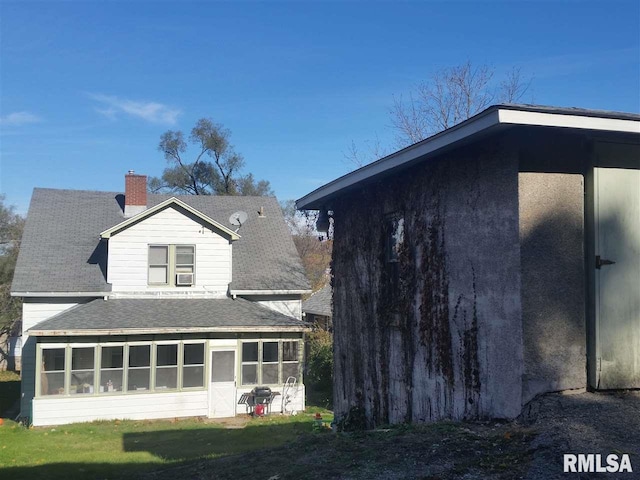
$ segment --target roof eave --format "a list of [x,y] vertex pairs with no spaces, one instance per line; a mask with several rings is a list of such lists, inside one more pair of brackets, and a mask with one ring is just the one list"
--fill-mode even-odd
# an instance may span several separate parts
[[313,309],[305,309],[304,306],[302,310],[304,314],[309,314],[321,316],[332,317],[332,313],[327,313],[326,311],[322,311]]
[[229,292],[230,295],[288,295],[299,295],[311,293],[313,291],[310,289],[296,289],[268,290],[261,290],[257,289],[253,290],[230,289]]
[[68,292],[34,291],[27,291],[23,292],[19,291],[11,292],[11,297],[104,297],[112,295],[112,293],[109,289],[109,291],[79,291],[74,292],[72,291]]
[[141,328],[99,329],[78,329],[46,330],[30,329],[26,333],[31,336],[52,336],[56,337],[65,336],[97,336],[120,335],[172,334],[179,333],[249,333],[256,332],[260,333],[287,332],[296,332],[300,333],[311,331],[311,327],[304,325],[285,325],[281,326],[255,326],[233,327],[182,327],[160,328]]
[[333,198],[358,185],[396,169],[406,167],[415,162],[469,140],[473,137],[509,126],[535,126],[629,133],[640,133],[640,120],[634,117],[613,112],[597,112],[599,115],[591,115],[586,111],[572,112],[566,109],[548,110],[532,107],[513,105],[495,105],[455,126],[336,179],[317,189],[296,201],[296,207],[300,210],[316,210],[328,207],[327,203]]

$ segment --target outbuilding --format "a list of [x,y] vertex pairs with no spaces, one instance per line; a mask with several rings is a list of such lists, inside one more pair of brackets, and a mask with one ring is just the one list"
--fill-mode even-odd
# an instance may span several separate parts
[[334,403],[337,419],[356,409],[364,414],[367,425],[488,417],[514,418],[534,396],[547,392],[586,388],[597,390],[640,388],[640,114],[511,104],[493,106],[464,122],[326,184],[297,201],[297,209],[326,211],[333,218],[334,238],[333,269]]

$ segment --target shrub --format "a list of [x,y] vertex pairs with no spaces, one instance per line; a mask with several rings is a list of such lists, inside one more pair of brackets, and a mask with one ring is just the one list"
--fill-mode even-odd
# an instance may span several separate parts
[[307,338],[307,351],[308,351],[305,381],[308,391],[308,399],[310,403],[325,407],[331,409],[333,397],[333,380],[332,376],[333,368],[333,345],[332,334],[325,330],[318,329],[310,333]]

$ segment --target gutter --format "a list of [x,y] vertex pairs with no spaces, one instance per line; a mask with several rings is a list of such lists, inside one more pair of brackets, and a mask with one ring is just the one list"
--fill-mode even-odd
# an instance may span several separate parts
[[258,326],[252,327],[182,327],[160,328],[127,328],[105,329],[80,329],[58,330],[41,330],[31,329],[26,332],[29,336],[51,336],[55,337],[66,336],[92,336],[125,335],[169,334],[182,333],[244,333],[267,332],[273,333],[282,332],[306,332],[311,331],[310,327],[302,325],[298,326],[276,326],[262,327]]
[[313,291],[310,289],[299,289],[297,290],[229,290],[229,294],[234,298],[239,295],[241,296],[246,295],[299,295],[311,293]]
[[79,292],[34,292],[29,291],[25,292],[11,292],[11,297],[107,297],[111,296],[113,292],[109,291],[97,292],[85,292],[87,291]]

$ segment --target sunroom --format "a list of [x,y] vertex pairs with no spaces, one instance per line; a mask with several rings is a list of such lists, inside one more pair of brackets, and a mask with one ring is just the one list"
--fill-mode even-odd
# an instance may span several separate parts
[[[28,333],[35,338],[35,387],[31,419],[34,425],[49,425],[108,419],[140,419],[190,417],[227,417],[246,412],[246,406],[238,403],[241,396],[257,386],[268,386],[275,392],[281,392],[287,379],[295,378],[295,389],[289,392],[287,405],[277,395],[271,408],[272,412],[304,409],[303,361],[306,324],[242,299],[231,300],[115,299],[106,301],[98,300],[72,309],[35,326]],[[154,329],[133,325],[136,313],[144,309],[155,312],[148,322],[155,325]],[[172,317],[175,326],[162,327]],[[195,326],[204,323],[203,314],[210,326]],[[183,315],[185,311],[191,314],[187,320]]]

